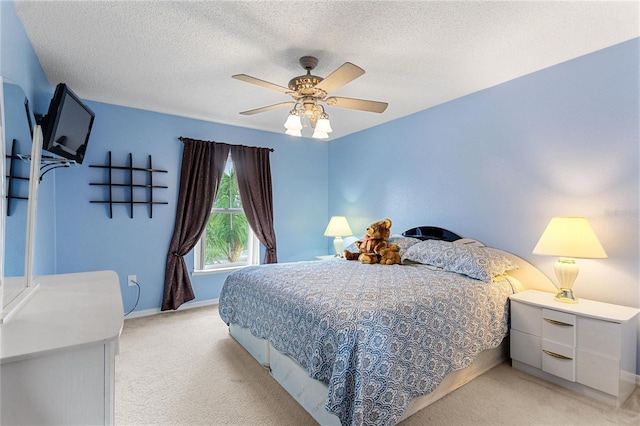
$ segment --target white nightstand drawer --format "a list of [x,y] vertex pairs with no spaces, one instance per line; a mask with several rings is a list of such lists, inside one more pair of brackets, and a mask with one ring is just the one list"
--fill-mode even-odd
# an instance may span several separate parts
[[614,396],[618,396],[620,392],[620,362],[616,359],[599,356],[588,351],[583,350],[579,348],[577,351],[577,356],[579,360],[577,370],[577,381],[582,384],[602,391]]
[[553,342],[542,340],[542,370],[549,373],[573,382],[576,380],[576,375],[575,348],[566,346]]
[[583,317],[578,319],[578,328],[577,347],[611,358],[621,358],[621,325],[617,323],[598,320],[596,319]]
[[541,317],[542,309],[537,307],[512,301],[511,304],[511,328],[533,335],[540,336],[541,334]]
[[575,315],[544,308],[542,314],[542,339],[555,342],[568,346],[575,346],[576,338],[576,319]]
[[542,354],[541,341],[539,337],[512,329],[510,333],[510,352],[511,358],[532,366],[538,368],[542,368]]

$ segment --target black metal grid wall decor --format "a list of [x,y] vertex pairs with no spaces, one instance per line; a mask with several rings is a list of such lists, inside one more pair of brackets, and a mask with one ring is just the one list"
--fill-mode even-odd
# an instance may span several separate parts
[[[93,182],[89,185],[108,186],[108,200],[91,200],[90,203],[96,203],[109,204],[109,217],[113,219],[113,204],[129,204],[130,218],[134,218],[134,205],[140,204],[149,206],[149,218],[153,218],[153,204],[169,204],[165,201],[158,201],[154,199],[154,188],[165,189],[169,187],[155,184],[153,178],[154,173],[167,173],[167,170],[155,169],[152,165],[152,156],[148,155],[148,167],[133,167],[133,161],[132,154],[129,152],[128,161],[128,165],[118,166],[112,164],[112,154],[110,150],[108,153],[108,164],[104,165],[91,165],[88,167],[108,169],[108,182]],[[145,188],[145,200],[134,198],[134,188]],[[124,187],[124,199],[114,199],[114,187]]]
[[19,196],[14,194],[15,190],[15,183],[20,180],[29,181],[29,176],[20,176],[16,175],[16,161],[23,161],[20,155],[16,153],[17,144],[17,140],[13,138],[10,154],[4,156],[11,161],[9,161],[7,180],[7,216],[11,216],[11,210],[12,200],[28,200],[28,196]]

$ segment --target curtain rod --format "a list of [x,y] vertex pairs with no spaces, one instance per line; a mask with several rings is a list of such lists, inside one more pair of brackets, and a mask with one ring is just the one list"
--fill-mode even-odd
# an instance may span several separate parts
[[[187,139],[188,139],[201,142],[214,143],[221,143],[226,145],[241,146],[248,147],[250,146],[229,144],[228,143],[211,141],[206,141],[189,138],[187,138],[180,136],[178,139],[182,142],[186,141],[184,140]],[[259,147],[257,148],[263,149],[267,149],[271,152],[272,152],[276,151],[272,148],[267,148]],[[254,147],[249,147],[252,148],[256,148]]]

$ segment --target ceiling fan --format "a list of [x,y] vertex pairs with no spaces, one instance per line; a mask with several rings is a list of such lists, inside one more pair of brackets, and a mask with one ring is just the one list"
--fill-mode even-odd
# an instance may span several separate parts
[[287,87],[285,87],[243,74],[232,75],[233,78],[284,93],[292,97],[295,101],[289,101],[241,112],[244,115],[251,115],[264,112],[283,107],[293,107],[285,124],[286,133],[295,136],[301,136],[302,123],[301,118],[306,117],[314,131],[313,138],[326,138],[332,130],[330,126],[329,117],[320,102],[330,106],[379,113],[385,112],[388,103],[375,101],[333,96],[327,97],[329,93],[343,86],[366,73],[363,69],[349,62],[343,64],[325,78],[312,75],[311,71],[318,65],[318,59],[311,56],[302,56],[299,61],[300,65],[306,70],[306,74],[295,77],[290,80]]

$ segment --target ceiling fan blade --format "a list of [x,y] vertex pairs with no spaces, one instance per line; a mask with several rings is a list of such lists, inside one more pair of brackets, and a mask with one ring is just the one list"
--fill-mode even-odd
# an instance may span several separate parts
[[240,112],[240,114],[245,115],[252,115],[260,113],[279,108],[287,106],[291,106],[295,105],[295,101],[286,101],[288,102],[284,102],[272,105],[259,108],[246,111]]
[[363,69],[351,63],[347,62],[334,71],[322,81],[315,86],[317,88],[322,90],[327,93],[329,93],[343,86],[366,73]]
[[381,113],[385,111],[389,103],[375,101],[358,99],[341,97],[328,97],[325,101],[327,105],[351,109],[366,111],[370,112]]
[[272,83],[253,77],[249,76],[245,74],[238,74],[231,77],[245,82],[254,84],[259,86],[278,91],[284,93],[288,93],[292,92],[290,89],[276,84]]

